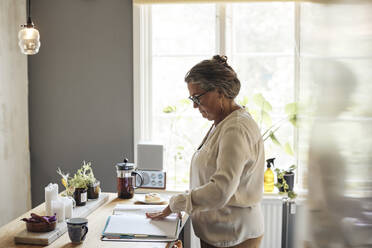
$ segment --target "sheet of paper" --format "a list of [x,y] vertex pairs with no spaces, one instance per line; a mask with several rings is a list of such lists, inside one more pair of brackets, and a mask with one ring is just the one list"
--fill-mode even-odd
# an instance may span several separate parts
[[145,212],[151,211],[155,212],[157,211],[161,211],[167,206],[157,205],[134,205],[122,204],[118,204],[114,207],[114,211],[118,210],[119,211],[133,210]]
[[145,215],[145,213],[160,212],[165,208],[165,206],[157,205],[132,205],[118,204],[114,207],[113,214],[114,215],[119,215],[126,214],[131,213],[129,214]]

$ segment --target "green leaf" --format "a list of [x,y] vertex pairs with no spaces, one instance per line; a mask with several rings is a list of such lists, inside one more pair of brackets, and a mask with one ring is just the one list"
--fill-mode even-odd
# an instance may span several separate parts
[[280,142],[279,141],[276,137],[274,133],[271,131],[269,136],[273,143],[277,145],[281,146]]
[[165,113],[171,113],[176,111],[176,106],[168,106],[164,108],[163,111]]
[[188,99],[184,98],[184,99],[179,100],[179,106],[184,108],[190,105],[191,103],[192,102]]
[[282,186],[283,185],[279,183],[275,183],[274,186],[278,188],[281,188]]
[[265,100],[265,99],[261,93],[256,93],[258,94],[253,95],[253,102],[259,106],[263,105],[262,104]]
[[297,126],[297,120],[298,106],[296,102],[292,103],[290,103],[285,105],[285,112],[288,116],[288,120],[293,126]]
[[288,120],[293,126],[297,127],[297,115],[295,114],[293,115],[289,115]]
[[258,107],[264,111],[268,112],[272,111],[272,107],[270,103],[263,97],[261,93],[257,94],[256,93],[253,97],[253,101]]
[[292,103],[290,103],[285,105],[285,113],[289,115],[296,115],[298,112],[298,106],[296,102]]
[[288,172],[292,172],[298,167],[294,164],[292,165],[291,165],[287,171]]
[[291,199],[293,199],[297,197],[297,194],[295,192],[291,191],[288,192],[288,197]]
[[293,156],[294,154],[294,153],[291,146],[288,142],[286,142],[283,148],[285,152],[289,155]]
[[188,99],[185,98],[180,100],[179,101],[180,104],[189,105],[191,104],[191,101]]
[[266,126],[270,127],[272,124],[272,120],[269,114],[265,111],[263,111],[262,114],[262,121]]

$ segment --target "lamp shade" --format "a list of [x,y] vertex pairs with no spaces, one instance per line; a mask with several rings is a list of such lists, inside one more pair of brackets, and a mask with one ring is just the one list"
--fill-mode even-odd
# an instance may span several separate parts
[[35,26],[25,26],[18,32],[19,43],[18,43],[22,53],[28,55],[32,55],[38,53],[40,46],[40,35],[38,30],[33,27]]

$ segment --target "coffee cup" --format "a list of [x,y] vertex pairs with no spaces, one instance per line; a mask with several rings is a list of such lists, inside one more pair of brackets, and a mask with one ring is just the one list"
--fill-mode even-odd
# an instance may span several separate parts
[[88,225],[87,227],[88,220],[84,218],[71,218],[66,221],[67,223],[68,232],[70,239],[72,243],[81,243],[85,238],[88,231]]

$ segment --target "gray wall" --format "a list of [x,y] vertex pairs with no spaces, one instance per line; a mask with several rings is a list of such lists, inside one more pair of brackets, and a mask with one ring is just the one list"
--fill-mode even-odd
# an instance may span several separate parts
[[57,166],[67,172],[73,173],[80,167],[83,160],[91,161],[96,176],[101,182],[103,191],[116,191],[116,177],[114,164],[122,159],[124,154],[133,162],[133,93],[132,80],[133,76],[132,25],[132,0],[33,0],[32,5],[32,17],[40,32],[41,38],[41,46],[39,54],[29,57],[30,95],[30,133],[32,200],[33,207],[44,200],[44,187],[50,182],[59,182],[61,190],[60,178],[56,172]]
[[0,194],[1,198],[0,209],[0,226],[15,218],[28,210],[31,206],[30,193],[30,173],[28,133],[28,92],[27,69],[27,57],[21,53],[18,44],[18,32],[20,29],[20,25],[25,23],[26,17],[25,0],[0,0],[0,173]]

